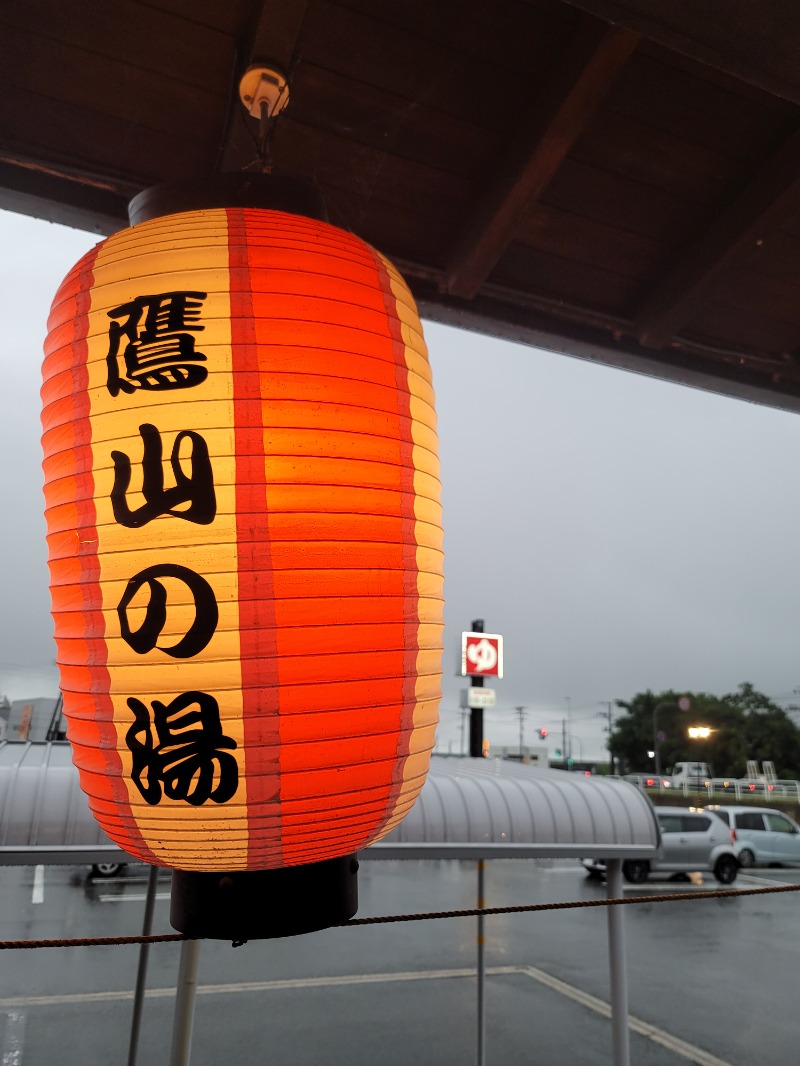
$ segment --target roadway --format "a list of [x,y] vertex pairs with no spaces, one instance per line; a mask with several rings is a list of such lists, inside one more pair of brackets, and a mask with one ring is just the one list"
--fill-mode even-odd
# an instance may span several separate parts
[[[265,1062],[291,1066],[346,1062],[350,1066],[471,1063],[475,1061],[475,919],[463,918],[332,930],[282,940],[251,942],[234,950],[228,942],[202,944],[192,1066]],[[795,1062],[800,1044],[800,1013],[796,1009],[794,922],[799,896],[791,894],[646,904],[625,908],[633,1059],[635,1066],[744,1066],[755,1061]],[[487,1063],[604,1066],[611,1060],[606,912],[605,908],[487,917]],[[4,1066],[53,1066],[127,1060],[128,1035],[138,952],[136,946],[7,951],[0,976],[0,1063]],[[111,881],[92,880],[84,867],[0,867],[3,940],[134,934],[140,932],[146,880],[144,867],[132,865]],[[363,862],[361,867],[359,916],[468,908],[475,905],[475,864],[452,862]],[[576,862],[497,861],[487,864],[485,903],[489,906],[603,897],[606,888],[588,880]],[[168,1063],[179,944],[153,945],[138,1062],[150,1066]],[[655,882],[625,888],[636,896],[676,890],[690,897],[719,887],[708,874],[703,884]],[[770,883],[800,883],[800,868],[741,873],[734,888]],[[160,878],[154,930],[168,933],[169,877]]]

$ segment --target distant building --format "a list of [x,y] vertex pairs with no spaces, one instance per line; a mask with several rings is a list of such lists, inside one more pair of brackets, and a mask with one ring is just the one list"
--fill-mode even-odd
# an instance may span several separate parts
[[65,738],[65,731],[61,709],[61,696],[55,698],[13,699],[7,712],[0,711],[0,715],[7,714],[5,739],[9,741],[29,741],[40,742],[48,740],[59,740]]

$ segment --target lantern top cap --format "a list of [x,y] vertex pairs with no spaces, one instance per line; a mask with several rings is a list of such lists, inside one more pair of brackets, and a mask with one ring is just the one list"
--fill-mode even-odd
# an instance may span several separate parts
[[327,221],[327,211],[323,197],[317,187],[287,176],[261,173],[233,172],[194,180],[165,182],[140,192],[129,203],[128,212],[131,225],[172,214],[189,211],[239,207],[283,211],[304,216],[321,221]]

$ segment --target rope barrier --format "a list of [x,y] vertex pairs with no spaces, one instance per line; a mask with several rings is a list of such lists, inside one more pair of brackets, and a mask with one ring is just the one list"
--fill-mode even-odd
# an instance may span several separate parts
[[11,941],[0,941],[0,950],[19,949],[110,946],[120,945],[141,944],[181,941],[189,939],[182,934],[171,934],[139,935],[134,936],[33,940]]
[[342,923],[343,927],[378,924],[405,921],[420,921],[441,918],[484,916],[506,914],[632,905],[646,903],[656,903],[721,898],[800,891],[800,884],[795,885],[733,890],[712,890],[694,894],[678,893],[594,900],[568,901],[563,902],[438,912],[421,913],[412,915],[390,916],[355,919]]
[[[338,927],[343,928],[404,922],[525,913],[644,904],[648,903],[693,902],[702,900],[797,892],[800,888],[799,884],[728,890],[710,890],[699,893],[672,893],[604,899],[568,901],[487,908],[477,908],[349,919]],[[0,950],[75,947],[116,946],[134,944],[176,942],[192,939],[180,933],[131,936],[13,941],[0,941]]]

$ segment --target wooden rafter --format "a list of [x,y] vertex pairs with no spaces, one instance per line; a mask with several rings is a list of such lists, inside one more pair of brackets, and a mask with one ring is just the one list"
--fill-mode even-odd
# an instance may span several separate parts
[[462,238],[450,258],[445,285],[448,293],[467,298],[474,297],[512,240],[521,215],[539,198],[575,141],[627,62],[639,41],[639,35],[629,30],[611,26],[587,16],[546,88],[531,109],[529,117],[493,181],[465,228]]
[[763,245],[771,229],[777,226],[786,213],[800,203],[800,128],[798,128],[771,157],[753,179],[683,255],[675,261],[665,275],[644,301],[635,317],[634,331],[641,344],[654,348],[664,348],[710,297],[723,279],[726,272],[746,254]]
[[763,4],[737,4],[722,15],[719,4],[712,0],[678,3],[661,0],[565,0],[571,5],[604,20],[628,27],[668,49],[796,103],[800,103],[800,79],[798,75],[796,42],[800,36],[800,7],[795,3],[778,0],[773,11]]

